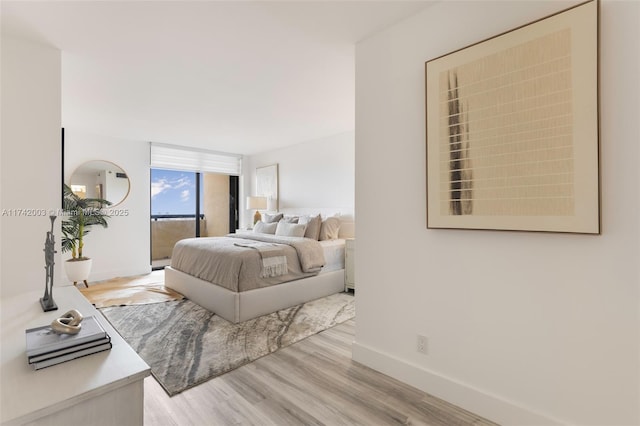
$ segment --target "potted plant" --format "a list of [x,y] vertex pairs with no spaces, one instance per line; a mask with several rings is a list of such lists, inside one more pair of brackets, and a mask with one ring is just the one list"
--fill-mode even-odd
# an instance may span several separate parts
[[71,251],[72,258],[65,262],[65,271],[68,277],[73,283],[82,282],[88,287],[87,281],[93,260],[83,255],[84,238],[89,232],[92,226],[99,225],[105,228],[109,226],[107,220],[110,216],[102,209],[112,203],[106,200],[95,198],[82,198],[75,194],[66,183],[63,189],[63,204],[64,218],[62,222],[62,253]]

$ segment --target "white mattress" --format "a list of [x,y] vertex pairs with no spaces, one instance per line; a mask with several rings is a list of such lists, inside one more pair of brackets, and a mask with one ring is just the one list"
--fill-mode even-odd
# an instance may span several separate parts
[[345,239],[336,239],[330,240],[319,241],[319,242],[323,248],[326,263],[320,273],[334,271],[344,269],[345,251]]

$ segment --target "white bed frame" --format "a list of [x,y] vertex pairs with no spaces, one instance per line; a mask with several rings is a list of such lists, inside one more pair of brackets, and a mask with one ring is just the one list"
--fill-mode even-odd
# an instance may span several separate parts
[[169,267],[165,267],[165,286],[177,291],[195,303],[215,313],[228,321],[235,323],[241,322],[322,297],[341,292],[345,290],[344,277],[344,269],[337,270],[298,280],[267,287],[241,292],[235,292],[200,279]]
[[[193,302],[215,313],[228,321],[235,323],[241,322],[333,294],[345,291],[344,269],[321,273],[315,276],[257,289],[241,292],[235,292],[174,269],[170,267],[165,267],[165,286],[170,288],[182,294]],[[333,216],[340,211],[340,238],[352,238],[355,234],[355,226],[353,214],[345,214],[345,209],[320,209],[316,208],[300,209],[295,210],[281,209],[285,214],[321,214],[325,217]]]

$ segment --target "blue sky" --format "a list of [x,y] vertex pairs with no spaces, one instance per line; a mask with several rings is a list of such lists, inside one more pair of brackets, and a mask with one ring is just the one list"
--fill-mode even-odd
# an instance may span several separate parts
[[190,172],[155,169],[151,169],[151,215],[164,214],[195,214],[195,201],[196,197],[195,186],[195,172]]

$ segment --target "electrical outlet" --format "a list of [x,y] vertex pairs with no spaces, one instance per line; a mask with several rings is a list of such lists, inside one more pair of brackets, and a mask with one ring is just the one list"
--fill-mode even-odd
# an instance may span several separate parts
[[421,335],[417,335],[416,348],[417,352],[425,354],[427,354],[428,350],[428,341],[426,336]]

